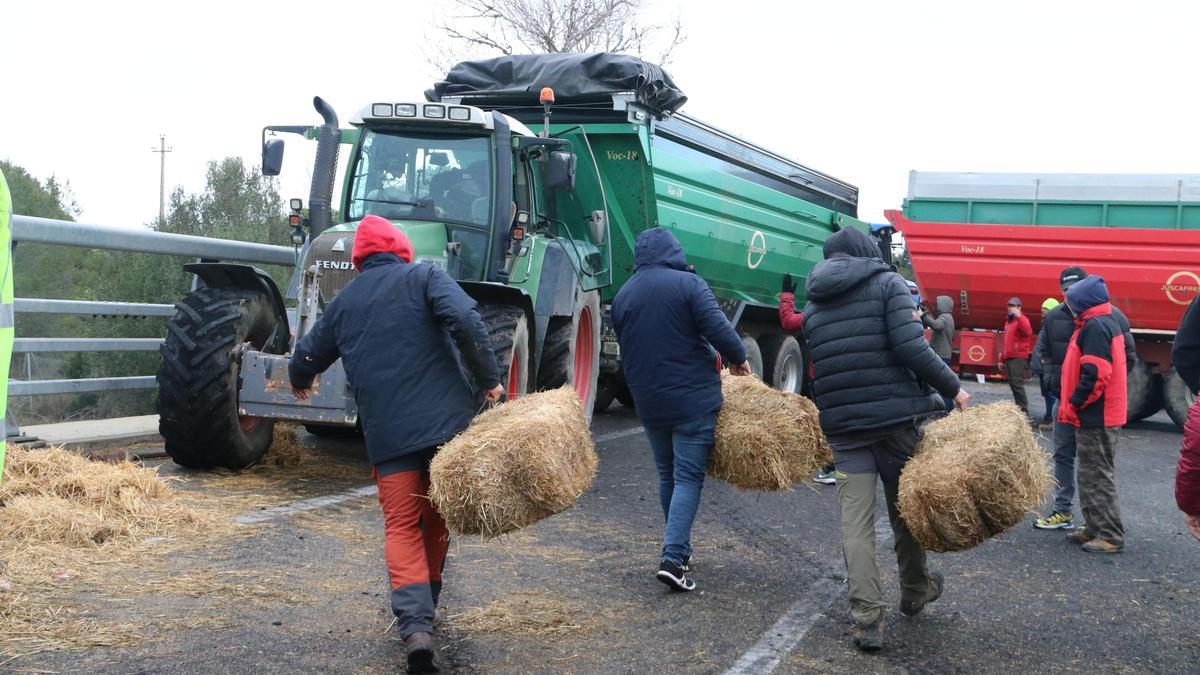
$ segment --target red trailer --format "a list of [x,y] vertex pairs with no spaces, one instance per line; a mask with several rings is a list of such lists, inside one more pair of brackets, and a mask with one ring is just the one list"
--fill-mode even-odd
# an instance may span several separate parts
[[[886,211],[889,222],[902,233],[923,298],[931,304],[936,296],[947,295],[954,299],[959,367],[966,372],[996,372],[1008,298],[1020,296],[1035,330],[1039,329],[1042,300],[1062,297],[1057,280],[1062,269],[1076,264],[1105,278],[1114,303],[1128,315],[1137,345],[1138,359],[1129,378],[1130,420],[1146,417],[1164,407],[1181,427],[1193,397],[1171,367],[1171,343],[1183,313],[1200,288],[1200,202],[1142,200],[1105,202],[1096,200],[1098,190],[1091,184],[1090,199],[1020,199],[1013,184],[1026,177],[1031,181],[1047,179],[1017,174],[914,174],[904,211]],[[1061,185],[1071,179],[1076,187],[1102,178],[1111,182],[1114,177],[1054,176]],[[1154,177],[1122,177],[1136,185]],[[1184,178],[1172,177],[1178,181],[1177,196],[1185,191]],[[1071,225],[1052,224],[1055,217],[1075,223]],[[1098,219],[1093,227],[1085,224],[1091,215]],[[1113,222],[1114,213],[1128,222]],[[1174,228],[1166,219],[1174,212]],[[956,184],[947,190],[947,176]]]

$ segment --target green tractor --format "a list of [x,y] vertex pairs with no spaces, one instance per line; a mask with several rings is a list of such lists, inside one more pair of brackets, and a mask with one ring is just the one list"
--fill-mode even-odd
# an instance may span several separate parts
[[[820,257],[823,240],[841,227],[869,228],[857,218],[857,188],[677,112],[686,99],[662,69],[634,58],[607,54],[509,56],[458,65],[419,102],[372,102],[353,116],[345,130],[324,100],[314,99],[324,123],[318,126],[274,126],[263,129],[263,173],[278,175],[285,142],[274,134],[293,133],[318,141],[307,218],[299,200],[292,200],[293,241],[302,248],[286,295],[265,272],[243,265],[199,261],[186,267],[198,276],[197,289],[182,300],[168,330],[159,377],[160,428],[169,454],[183,466],[241,468],[257,462],[270,444],[275,420],[290,420],[322,435],[353,433],[359,416],[340,362],[320,376],[308,401],[294,400],[287,376],[288,352],[356,273],[350,262],[356,223],[369,214],[387,218],[406,233],[415,248],[414,262],[440,266],[479,302],[510,397],[570,384],[589,415],[616,400],[632,407],[607,309],[620,286],[633,272],[637,234],[655,226],[671,228],[741,334],[756,374],[779,389],[801,391],[806,370],[802,344],[780,328],[776,295],[784,272],[798,278],[798,302],[803,302],[803,278]],[[334,203],[334,177],[343,145],[348,153],[341,197]]]

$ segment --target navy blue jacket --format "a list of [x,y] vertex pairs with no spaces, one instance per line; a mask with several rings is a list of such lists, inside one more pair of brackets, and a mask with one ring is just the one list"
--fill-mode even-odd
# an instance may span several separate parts
[[1191,302],[1182,319],[1175,338],[1172,353],[1172,362],[1176,371],[1194,394],[1200,389],[1200,295]]
[[[309,387],[316,376],[341,357],[358,406],[370,461],[375,465],[413,452],[443,444],[468,426],[481,405],[477,392],[492,388],[499,383],[498,367],[486,329],[475,308],[477,304],[446,274],[430,264],[409,264],[393,253],[378,253],[365,258],[361,272],[330,303],[311,331],[300,340],[291,357],[289,372],[293,387]],[[460,358],[474,376],[472,384],[464,374]]]
[[635,248],[635,273],[617,294],[612,307],[612,319],[617,336],[626,380],[643,424],[660,427],[685,423],[719,410],[723,401],[713,346],[728,364],[741,364],[747,360],[745,348],[704,280],[688,269],[682,246],[670,232],[662,228],[653,228],[640,233]]

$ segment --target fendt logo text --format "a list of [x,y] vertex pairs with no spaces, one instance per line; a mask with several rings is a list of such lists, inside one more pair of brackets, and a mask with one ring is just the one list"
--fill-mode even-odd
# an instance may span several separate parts
[[352,270],[354,265],[349,261],[321,260],[317,260],[315,264],[318,268],[322,269],[345,270]]
[[1190,271],[1180,271],[1172,275],[1163,286],[1163,290],[1170,301],[1179,305],[1188,305],[1200,292],[1200,276]]

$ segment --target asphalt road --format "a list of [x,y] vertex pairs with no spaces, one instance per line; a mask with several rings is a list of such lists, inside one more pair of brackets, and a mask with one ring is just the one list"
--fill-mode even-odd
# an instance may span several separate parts
[[[1116,556],[1088,556],[1057,532],[1036,531],[1027,522],[967,553],[930,556],[932,565],[947,575],[944,597],[915,620],[893,613],[887,624],[887,648],[878,656],[859,655],[851,646],[834,487],[814,486],[783,494],[742,493],[722,483],[707,483],[694,532],[697,593],[676,595],[654,580],[661,529],[652,459],[635,417],[616,405],[593,423],[601,461],[598,478],[576,507],[501,542],[455,541],[448,562],[441,644],[451,670],[468,673],[518,673],[782,672],[1199,672],[1200,660],[1200,544],[1188,535],[1173,500],[1173,480],[1180,436],[1162,413],[1125,431],[1118,452],[1118,485],[1128,533],[1127,550]],[[130,646],[33,655],[0,666],[28,672],[212,673],[397,672],[404,649],[389,624],[380,514],[375,498],[358,496],[300,513],[283,513],[250,525],[249,535],[173,559],[180,574],[205,574],[268,587],[250,599],[232,590],[190,597],[163,583],[131,603],[81,595],[83,606],[103,618],[147,621],[146,616],[199,619],[196,628],[146,629],[146,639]],[[358,442],[304,439],[339,470],[335,479],[258,476],[254,487],[278,502],[342,493],[371,483]],[[185,486],[215,500],[236,487],[240,476],[193,477]],[[880,547],[885,593],[899,603],[894,558]],[[1007,386],[968,384],[978,403],[1007,397]],[[507,619],[550,618],[547,624],[504,631]],[[505,606],[491,621],[472,620],[474,611]]]

